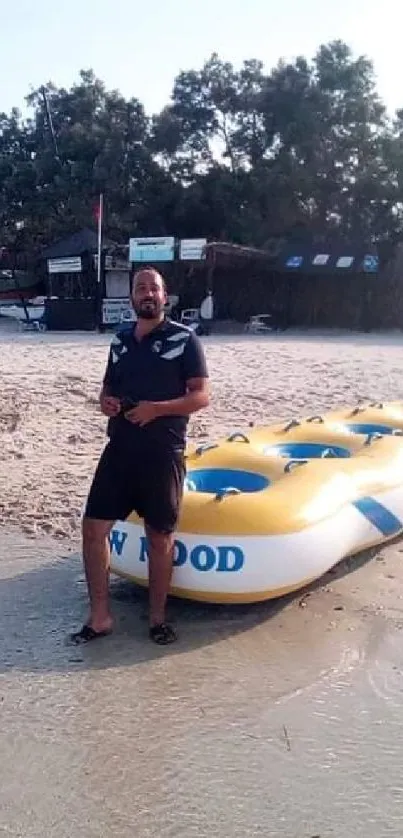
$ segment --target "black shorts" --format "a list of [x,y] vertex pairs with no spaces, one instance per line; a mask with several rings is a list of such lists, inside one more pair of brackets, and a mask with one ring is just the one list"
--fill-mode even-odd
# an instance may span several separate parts
[[113,521],[125,520],[134,510],[152,530],[162,533],[170,533],[176,530],[183,493],[183,488],[186,471],[184,453],[169,450],[131,451],[111,441],[106,445],[98,463],[88,497],[84,515],[88,518]]

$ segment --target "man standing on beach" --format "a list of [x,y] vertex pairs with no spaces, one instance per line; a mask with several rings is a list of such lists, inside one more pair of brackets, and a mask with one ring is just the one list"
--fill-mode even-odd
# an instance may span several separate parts
[[115,521],[126,519],[134,509],[143,520],[148,543],[149,567],[149,635],[152,640],[162,645],[176,640],[174,629],[165,622],[166,601],[172,574],[175,531],[181,506],[185,473],[184,453],[187,422],[189,415],[209,405],[208,374],[203,349],[197,336],[183,325],[172,321],[165,316],[164,307],[167,299],[164,279],[155,269],[145,268],[135,274],[132,287],[132,304],[138,319],[133,329],[123,331],[113,338],[100,397],[101,410],[108,418],[108,442],[100,458],[90,490],[83,519],[83,555],[90,602],[90,617],[79,631],[71,635],[72,642],[84,643],[111,633],[113,624],[109,608],[109,572],[110,558],[109,535]]
[[214,302],[212,292],[213,291],[209,289],[206,296],[203,300],[200,306],[200,316],[203,332],[205,335],[210,335],[211,331],[211,327],[214,315]]

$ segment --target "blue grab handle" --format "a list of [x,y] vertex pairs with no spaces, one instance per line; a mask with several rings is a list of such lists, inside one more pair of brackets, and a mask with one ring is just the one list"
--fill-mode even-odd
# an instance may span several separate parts
[[366,440],[364,444],[368,446],[372,444],[375,441],[383,438],[383,434],[382,434],[378,432],[368,433]]
[[291,460],[285,465],[284,470],[285,473],[290,473],[295,467],[306,464],[309,462],[307,459],[299,460],[294,459],[292,460]]
[[224,499],[226,497],[232,495],[237,495],[242,494],[240,490],[234,487],[226,487],[221,489],[216,493],[215,498],[216,501],[220,501]]
[[334,458],[337,456],[333,448],[329,447],[329,448],[324,449],[322,453],[321,454],[321,458]]
[[283,431],[286,432],[292,429],[292,428],[300,426],[300,421],[296,419],[292,419],[284,426]]
[[205,443],[197,448],[195,452],[195,454],[199,456],[205,452],[214,448],[218,447],[217,443]]

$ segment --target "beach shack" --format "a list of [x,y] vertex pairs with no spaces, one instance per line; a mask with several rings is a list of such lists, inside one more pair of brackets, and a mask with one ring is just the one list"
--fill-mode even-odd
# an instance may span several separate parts
[[130,292],[130,268],[127,255],[127,248],[105,238],[102,243],[100,268],[98,264],[98,235],[90,229],[85,228],[69,236],[56,242],[42,251],[42,258],[46,265],[47,289],[45,316],[48,329],[59,330],[80,329],[87,330],[102,329],[120,322],[122,311],[128,307]]

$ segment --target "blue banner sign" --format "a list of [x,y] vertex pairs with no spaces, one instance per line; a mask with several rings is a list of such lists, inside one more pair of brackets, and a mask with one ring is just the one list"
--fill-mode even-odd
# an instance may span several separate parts
[[286,267],[293,268],[300,268],[303,262],[303,256],[289,256],[286,261]]
[[379,261],[378,257],[370,254],[366,254],[363,260],[362,266],[364,272],[369,273],[377,273],[379,266]]
[[174,260],[174,249],[175,241],[174,237],[155,237],[151,238],[143,237],[129,238],[129,261],[141,263],[150,262],[168,262]]

